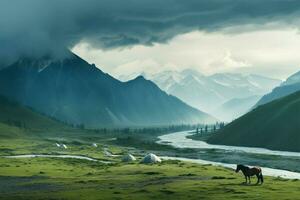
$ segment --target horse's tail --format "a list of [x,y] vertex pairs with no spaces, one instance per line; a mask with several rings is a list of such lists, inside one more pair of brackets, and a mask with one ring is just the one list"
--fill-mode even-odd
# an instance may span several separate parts
[[261,184],[262,183],[264,182],[264,178],[263,177],[262,172],[260,172],[259,176],[261,180]]

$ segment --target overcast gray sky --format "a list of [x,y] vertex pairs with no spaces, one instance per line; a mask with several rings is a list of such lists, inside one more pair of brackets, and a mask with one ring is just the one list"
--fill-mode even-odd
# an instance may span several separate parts
[[298,70],[299,60],[297,55],[299,51],[300,1],[296,0],[253,0],[249,1],[237,0],[120,0],[30,0],[23,1],[16,0],[0,0],[0,61],[3,63],[15,60],[22,56],[40,56],[51,54],[58,57],[64,56],[64,48],[69,48],[89,61],[93,62],[106,71],[115,75],[137,71],[154,71],[168,69],[174,69],[195,68],[206,74],[225,71],[232,72],[258,73],[276,77],[284,78],[289,74]]
[[176,70],[178,71],[189,68],[196,69],[204,74],[209,74],[226,72],[237,73],[254,73],[282,79],[299,70],[300,70],[300,36],[297,29],[277,29],[273,30],[259,30],[235,34],[226,34],[219,32],[207,33],[196,31],[177,36],[166,44],[156,44],[153,46],[146,46],[140,45],[130,48],[108,50],[104,51],[98,48],[92,48],[88,43],[80,43],[72,50],[89,61],[96,64],[105,71],[117,77],[124,74],[128,75],[145,72],[148,73],[155,73],[166,70]]

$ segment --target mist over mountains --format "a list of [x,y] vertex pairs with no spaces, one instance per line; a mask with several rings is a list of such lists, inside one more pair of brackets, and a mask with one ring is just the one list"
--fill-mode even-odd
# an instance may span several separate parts
[[221,119],[227,119],[227,121],[231,121],[238,118],[239,117],[248,112],[251,111],[252,107],[256,104],[261,97],[262,96],[254,95],[249,97],[243,98],[234,98],[230,100],[229,100],[216,109],[214,114],[220,118]]
[[[219,73],[208,76],[206,76],[195,70],[188,69],[180,72],[174,71],[166,71],[155,74],[142,73],[145,77],[153,81],[163,90],[179,98],[190,105],[204,111],[212,114],[221,120],[230,121],[240,116],[250,110],[252,106],[254,106],[259,97],[271,91],[271,90],[282,82],[278,79],[274,79],[258,75],[252,74],[247,75],[235,73]],[[122,80],[127,80],[137,75],[138,74],[132,74],[128,76],[123,75],[119,78]],[[234,99],[243,99],[243,103],[235,106]]]
[[161,90],[152,82],[140,76],[133,80],[126,82],[122,82],[99,70],[95,65],[91,65],[76,55],[69,52],[69,57],[61,60],[54,60],[49,57],[44,57],[40,59],[24,58],[5,68],[0,71],[0,94],[10,99],[15,101],[63,121],[74,124],[84,124],[85,126],[94,128],[112,126],[146,126],[191,123],[202,123],[215,122],[216,119],[207,114],[189,106],[173,96],[169,95]]
[[[209,138],[208,142],[219,144],[244,146],[253,147],[262,147],[272,149],[290,151],[299,151],[299,126],[300,94],[300,71],[290,76],[278,86],[274,88],[271,92],[266,94],[258,100],[258,102],[250,109],[248,113],[238,118],[226,126],[215,135]],[[236,104],[236,105],[240,105],[244,103],[240,98]]]
[[276,87],[269,93],[265,95],[258,101],[254,107],[256,107],[270,102],[277,99],[284,97],[300,90],[300,71],[299,71],[288,77],[282,84],[277,87]]

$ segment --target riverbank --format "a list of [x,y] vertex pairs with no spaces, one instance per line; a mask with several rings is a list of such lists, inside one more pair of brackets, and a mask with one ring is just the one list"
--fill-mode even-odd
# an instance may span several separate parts
[[[197,160],[203,160],[213,162],[221,163],[225,165],[230,164],[236,165],[241,163],[246,165],[255,166],[261,166],[263,167],[284,170],[291,172],[300,172],[299,166],[300,160],[300,152],[271,151],[271,150],[260,148],[238,147],[234,146],[216,145],[212,145],[207,143],[203,141],[193,140],[187,137],[194,134],[188,131],[183,131],[164,135],[159,137],[158,143],[171,146],[178,149],[190,149],[192,150],[190,154],[183,156],[186,158]],[[178,157],[183,157],[179,155]]]
[[168,144],[174,147],[179,148],[187,148],[208,149],[220,149],[230,151],[238,151],[248,153],[258,154],[271,155],[285,156],[296,157],[300,157],[300,152],[278,151],[271,150],[263,148],[247,147],[236,146],[220,145],[209,144],[205,141],[199,140],[190,139],[188,136],[195,134],[190,131],[180,131],[182,132],[177,132],[163,135],[158,137],[159,139],[158,143],[161,144]]
[[[300,180],[300,173],[288,171],[286,170],[275,169],[264,167],[262,167],[262,171],[265,176],[278,177],[286,179]],[[193,159],[177,157],[162,157],[163,159],[168,160],[179,160],[181,161],[195,163],[203,165],[210,165],[214,166],[223,167],[234,170],[236,169],[236,164],[231,164],[218,162],[214,162],[205,160],[197,159]]]

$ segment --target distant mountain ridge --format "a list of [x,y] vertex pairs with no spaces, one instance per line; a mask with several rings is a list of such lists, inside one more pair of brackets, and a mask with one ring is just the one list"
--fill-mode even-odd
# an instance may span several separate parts
[[99,70],[95,65],[91,65],[76,55],[71,53],[68,58],[61,60],[52,60],[48,58],[36,59],[26,58],[22,59],[0,71],[0,94],[20,103],[24,105],[32,107],[38,111],[54,117],[60,120],[76,124],[83,124],[89,127],[118,126],[145,126],[190,123],[206,123],[215,121],[216,119],[203,112],[189,106],[178,99],[162,91],[153,83],[140,76],[133,80],[126,82],[122,82]]
[[221,116],[222,119],[232,119],[232,120],[236,119],[246,113],[250,111],[251,109],[257,102],[261,97],[262,96],[255,95],[253,96],[252,96],[244,98],[235,98],[228,101],[223,104],[217,109],[216,108],[215,115],[217,116]]
[[233,145],[237,146],[260,147],[276,150],[295,151],[300,152],[300,136],[299,132],[300,128],[300,120],[299,116],[300,110],[300,91],[260,106],[229,124],[209,139],[208,142],[215,144]]
[[[246,75],[242,74],[224,73],[220,73],[209,76],[206,76],[195,70],[189,69],[181,72],[173,71],[166,71],[155,74],[147,74],[143,73],[147,78],[155,82],[160,88],[173,95],[181,99],[185,102],[194,107],[212,114],[219,113],[217,109],[224,103],[233,99],[239,98],[239,99],[252,97],[253,96],[261,96],[271,91],[276,86],[280,84],[280,80],[270,78],[252,74]],[[223,113],[215,117],[231,122],[232,118],[228,117],[223,118]],[[237,110],[227,111],[232,113],[226,116],[237,116],[245,113],[235,113]],[[135,75],[123,76],[120,78],[124,80],[129,79]],[[247,110],[252,107],[246,107],[241,110]],[[248,104],[243,105],[247,106]]]
[[287,80],[282,83],[282,84],[275,88],[269,93],[265,95],[258,101],[254,107],[254,108],[261,105],[265,104],[277,99],[281,98],[298,91],[300,90],[300,71],[296,73],[287,78]]
[[282,83],[281,86],[293,85],[294,84],[300,83],[300,71],[297,72],[288,77],[287,80]]

